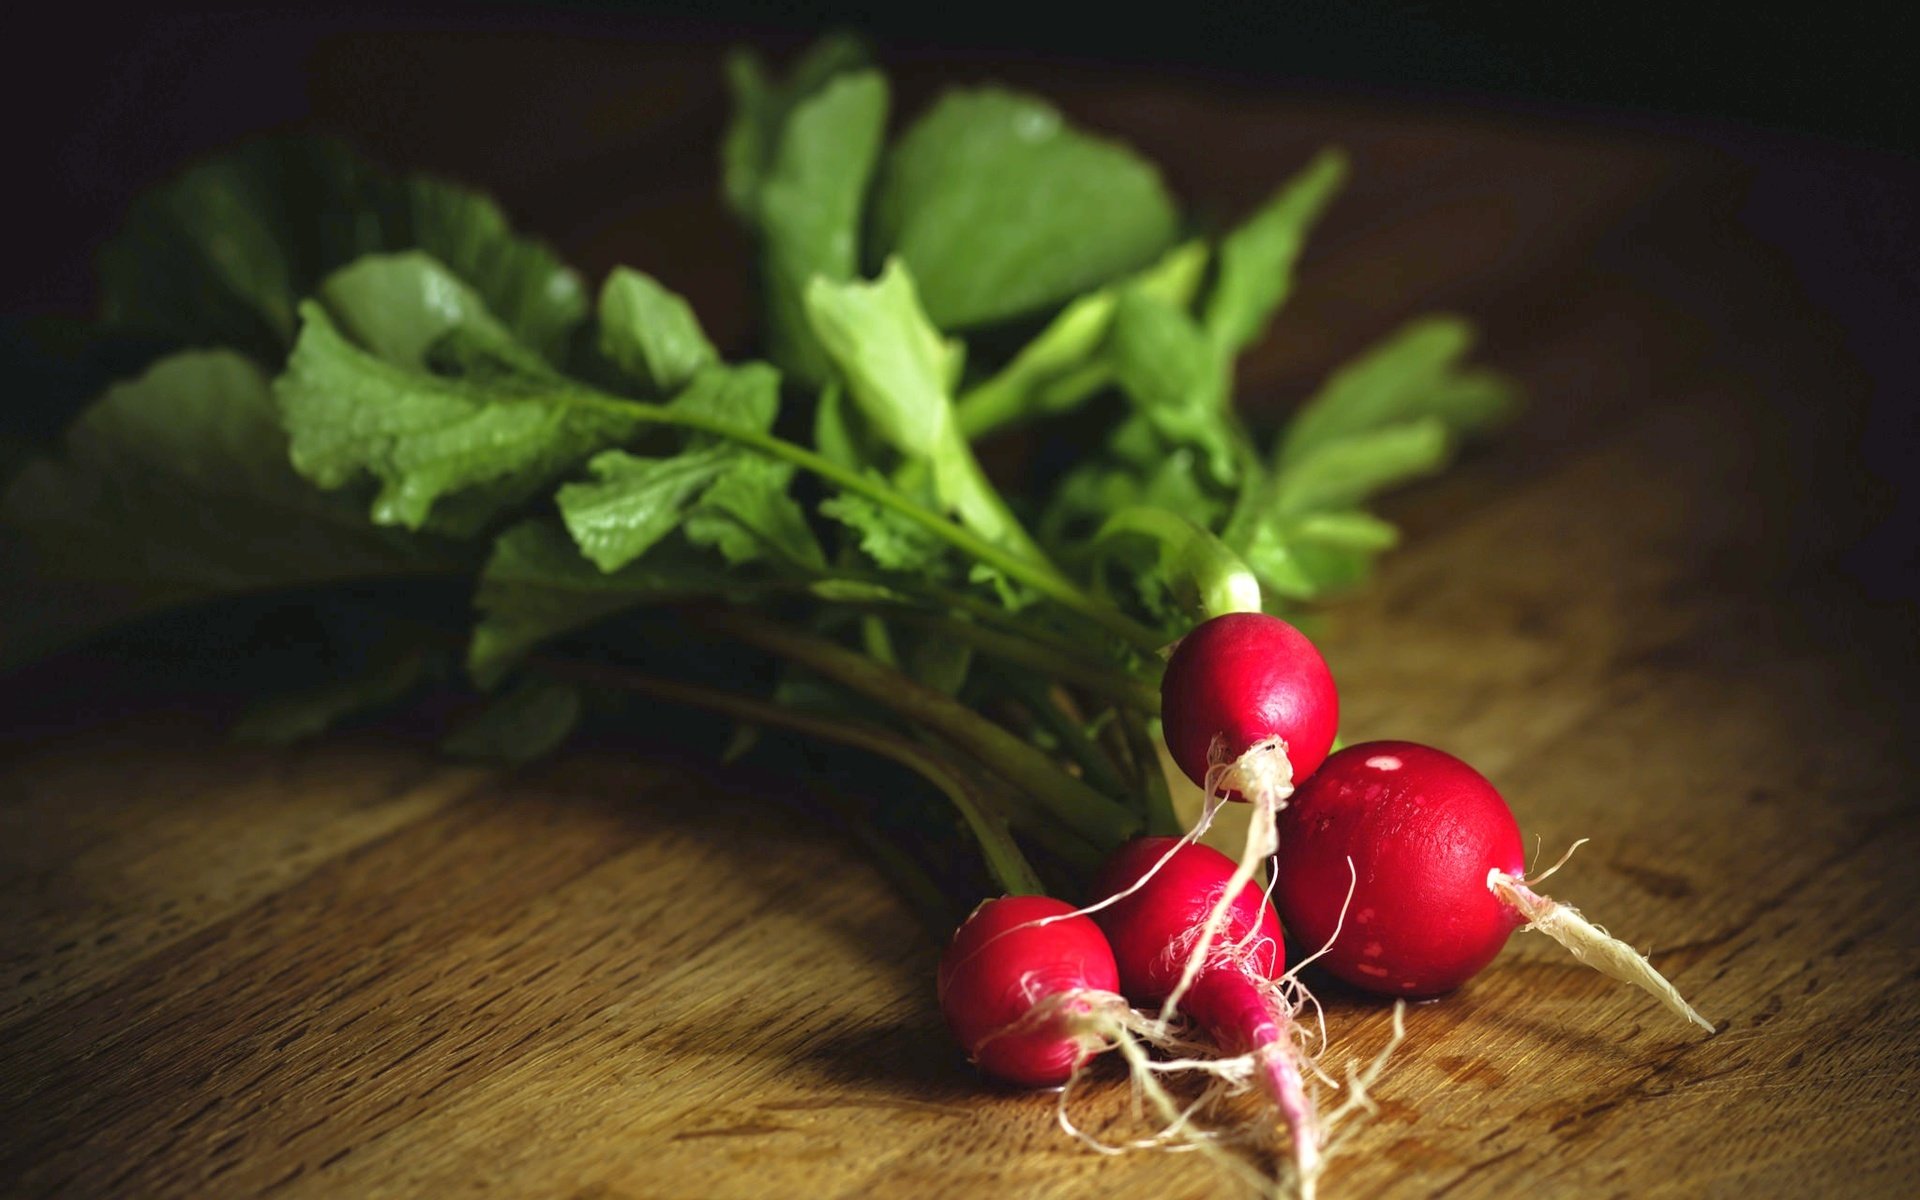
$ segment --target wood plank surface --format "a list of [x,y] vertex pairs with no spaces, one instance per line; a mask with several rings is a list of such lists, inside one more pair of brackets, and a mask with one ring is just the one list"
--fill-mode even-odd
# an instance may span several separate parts
[[[1296,302],[1242,376],[1249,402],[1281,409],[1339,360],[1417,312],[1450,307],[1484,325],[1486,358],[1521,377],[1534,399],[1527,417],[1453,475],[1396,502],[1410,537],[1372,588],[1320,616],[1315,630],[1342,685],[1346,737],[1407,736],[1452,748],[1495,779],[1546,856],[1589,836],[1552,890],[1645,949],[1720,1030],[1704,1038],[1528,934],[1461,992],[1410,1011],[1407,1038],[1322,1192],[1331,1196],[1910,1196],[1920,1182],[1920,833],[1913,796],[1913,609],[1836,568],[1882,513],[1857,480],[1869,386],[1842,325],[1807,295],[1793,259],[1737,220],[1753,174],[1741,156],[1673,136],[1076,68],[999,69],[1143,147],[1205,212],[1238,212],[1319,144],[1348,146],[1355,178],[1306,262]],[[984,1086],[945,1037],[931,999],[935,945],[852,848],[767,798],[768,781],[596,745],[516,773],[449,764],[400,729],[361,731],[278,753],[231,746],[204,705],[160,697],[45,737],[20,718],[0,762],[0,1191],[31,1196],[871,1196],[1202,1197],[1228,1193],[1192,1155],[1094,1155],[1054,1127],[1054,1099]],[[593,270],[633,261],[687,292],[732,345],[748,337],[745,249],[721,219],[709,173],[722,110],[711,57],[609,40],[487,37],[336,38],[310,61],[317,122],[349,130],[386,159],[424,163],[499,191],[522,219]],[[1387,1036],[1385,1009],[1326,985],[1332,1063],[1373,1054]],[[1128,1129],[1124,1082],[1100,1073],[1071,1097],[1074,1118],[1093,1129]],[[956,69],[918,60],[903,79],[909,104]]]

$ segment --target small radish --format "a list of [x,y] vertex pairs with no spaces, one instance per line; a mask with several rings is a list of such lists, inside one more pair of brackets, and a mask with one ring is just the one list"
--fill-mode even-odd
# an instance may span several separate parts
[[1676,1014],[1713,1031],[1646,959],[1581,916],[1576,910],[1533,891],[1526,883],[1523,841],[1510,808],[1488,780],[1461,760],[1436,749],[1405,741],[1376,741],[1348,747],[1331,756],[1297,792],[1280,819],[1275,898],[1291,936],[1317,944],[1331,943],[1320,963],[1332,974],[1367,991],[1405,997],[1426,997],[1457,988],[1489,963],[1517,928],[1547,932],[1590,967],[1646,990]]
[[1241,856],[1188,949],[1184,970],[1171,987],[1165,1003],[1173,1008],[1198,978],[1226,919],[1227,902],[1252,882],[1258,866],[1275,848],[1275,821],[1298,781],[1309,777],[1324,760],[1338,729],[1338,698],[1331,672],[1313,643],[1286,621],[1254,611],[1214,616],[1190,632],[1170,655],[1161,684],[1163,727],[1168,750],[1184,772],[1207,791],[1207,803],[1192,836],[1203,833],[1222,799],[1251,801],[1253,809]]
[[1207,788],[1210,774],[1220,762],[1236,760],[1260,743],[1276,738],[1283,743],[1293,782],[1305,779],[1321,764],[1337,733],[1338,703],[1333,677],[1318,650],[1306,636],[1284,620],[1256,612],[1223,614],[1199,625],[1180,641],[1166,665],[1161,687],[1164,734],[1175,761],[1195,783]]
[[1005,896],[981,904],[956,931],[939,964],[936,987],[943,1016],[972,1061],[988,1074],[1018,1086],[1045,1087],[1065,1084],[1084,1061],[1106,1047],[1118,1017],[1130,1008],[1120,994],[1115,957],[1100,927],[1065,903],[1045,896]]
[[[1175,1035],[1164,1024],[1135,1011],[1118,992],[1119,973],[1104,931],[1088,916],[1061,901],[1022,894],[989,901],[977,908],[957,931],[942,958],[938,974],[939,1001],[947,1023],[980,1070],[1004,1081],[1027,1087],[1060,1087],[1058,1119],[1062,1129],[1102,1152],[1182,1144],[1199,1152],[1231,1176],[1258,1188],[1264,1183],[1252,1170],[1189,1125],[1194,1106],[1181,1107],[1157,1079],[1167,1071],[1197,1072],[1234,1079],[1236,1064],[1204,1058],[1205,1049]],[[1150,1101],[1165,1124],[1154,1136],[1115,1147],[1076,1128],[1067,1116],[1067,1088],[1090,1058],[1111,1048],[1122,1053],[1137,1094]],[[1171,1060],[1150,1060],[1147,1045],[1175,1055]],[[1268,909],[1268,929],[1277,940],[1279,930]]]
[[[1132,840],[1110,856],[1097,877],[1094,893],[1103,900],[1090,909],[1112,944],[1123,993],[1137,1005],[1173,1005],[1184,994],[1185,1009],[1224,1052],[1254,1058],[1260,1083],[1286,1120],[1303,1191],[1310,1192],[1321,1158],[1320,1131],[1303,1080],[1303,1058],[1296,1041],[1290,1006],[1277,985],[1285,962],[1280,924],[1271,903],[1250,880],[1234,890],[1235,863],[1211,847],[1166,836]],[[1226,915],[1219,937],[1190,981],[1183,979],[1183,970],[1219,903],[1226,903]]]

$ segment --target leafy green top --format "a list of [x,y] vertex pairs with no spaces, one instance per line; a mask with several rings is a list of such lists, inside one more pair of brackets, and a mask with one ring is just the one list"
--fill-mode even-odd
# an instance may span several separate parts
[[[590,705],[580,669],[560,670],[558,652],[678,663],[634,626],[639,610],[681,604],[783,662],[766,699],[680,682],[656,689],[889,754],[944,790],[1009,887],[1030,880],[1007,829],[1071,863],[1104,834],[1135,829],[1160,785],[1148,746],[1156,650],[1214,611],[1311,602],[1358,581],[1396,532],[1365,507],[1379,491],[1430,472],[1513,408],[1513,390],[1495,374],[1464,366],[1471,330],[1455,317],[1418,320],[1330,378],[1276,437],[1255,436],[1232,407],[1234,359],[1267,328],[1292,291],[1303,244],[1346,174],[1338,153],[1323,153],[1222,239],[1192,236],[1156,169],[1125,145],[1081,131],[1044,100],[994,87],[948,92],[888,143],[889,88],[856,41],[825,41],[779,79],[749,54],[728,64],[737,111],[722,148],[723,197],[759,245],[765,362],[723,356],[685,300],[639,270],[613,270],[591,313],[579,278],[480,195],[429,177],[385,173],[333,142],[266,140],[193,168],[140,202],[101,256],[105,325],[176,349],[81,413],[60,451],[19,467],[0,504],[0,553],[29,556],[41,621],[11,616],[4,653],[13,659],[131,613],[221,595],[338,583],[359,603],[366,579],[416,576],[469,581],[476,613],[470,629],[421,631],[416,616],[376,615],[349,676],[255,709],[249,734],[282,741],[421,685],[458,636],[472,681],[498,696],[448,744],[520,760],[557,745]],[[978,439],[1104,398],[1113,423],[1073,468],[1043,491],[1003,491],[975,457]],[[984,776],[1015,782],[1013,799],[982,807]]]

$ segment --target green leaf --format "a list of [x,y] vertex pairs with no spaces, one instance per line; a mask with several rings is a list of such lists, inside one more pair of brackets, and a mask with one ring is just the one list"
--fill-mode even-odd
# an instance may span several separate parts
[[366,660],[355,665],[355,669],[301,690],[269,697],[250,706],[237,721],[231,734],[242,742],[275,746],[289,745],[318,735],[346,718],[384,708],[414,690],[427,677],[436,657],[424,647],[389,641],[371,648]]
[[1122,389],[1166,443],[1200,449],[1213,478],[1226,484],[1237,478],[1236,435],[1226,407],[1230,366],[1194,321],[1182,310],[1156,297],[1132,289],[1120,296],[1109,340],[1109,354]]
[[1356,434],[1428,416],[1440,418],[1451,433],[1475,433],[1513,410],[1515,393],[1489,372],[1459,373],[1454,368],[1473,343],[1472,328],[1462,319],[1440,316],[1422,318],[1409,324],[1334,373],[1292,421],[1277,449],[1276,464],[1282,471],[1308,456],[1322,445]]
[[1365,580],[1376,556],[1398,543],[1398,531],[1391,525],[1359,510],[1309,514],[1295,519],[1262,520],[1241,553],[1271,595],[1295,601],[1312,601],[1353,586]]
[[756,222],[760,190],[791,110],[839,74],[865,67],[870,57],[864,42],[850,34],[831,34],[819,40],[794,63],[784,83],[771,80],[761,59],[750,50],[737,50],[728,56],[725,70],[734,110],[722,142],[723,194],[737,217],[750,224]]
[[962,366],[962,347],[942,339],[920,307],[912,276],[903,263],[891,259],[877,281],[837,284],[817,277],[807,290],[808,311],[821,342],[874,432],[913,464],[930,470],[939,503],[976,534],[1037,560],[1042,555],[986,477],[954,420],[950,389]]
[[[702,370],[668,408],[724,422],[728,426],[763,434],[772,428],[779,404],[779,376],[772,368],[760,363],[749,363],[738,366],[718,367]],[[702,434],[695,439],[696,444],[706,444],[711,439]]]
[[1508,416],[1518,401],[1513,387],[1495,373],[1457,368],[1472,341],[1471,329],[1457,318],[1433,317],[1414,321],[1331,376],[1276,443],[1272,473],[1240,495],[1222,537],[1246,556],[1271,592],[1295,599],[1310,599],[1363,581],[1375,557],[1393,543],[1394,531],[1357,507],[1378,492],[1441,469],[1462,439]]
[[861,551],[882,569],[931,578],[943,578],[950,574],[947,544],[921,526],[893,511],[851,492],[825,498],[818,507],[820,512],[846,526],[856,534]]
[[457,331],[466,337],[464,352],[517,368],[539,372],[547,370],[537,355],[515,343],[513,335],[488,312],[481,297],[432,257],[416,251],[390,255],[368,255],[332,274],[319,287],[318,296],[345,334],[376,356],[394,364],[421,371],[430,370],[436,348]]
[[680,525],[695,498],[738,462],[739,456],[726,447],[710,447],[665,458],[641,458],[616,449],[602,452],[588,463],[594,482],[568,484],[559,489],[556,500],[561,516],[581,552],[603,571],[614,571],[637,559]]
[[603,572],[582,557],[564,528],[554,522],[526,521],[502,532],[482,573],[475,602],[481,614],[468,651],[468,670],[483,687],[494,686],[522,656],[540,643],[638,605],[751,594],[750,581],[731,577],[706,557],[669,541],[616,572]]
[[850,410],[842,387],[835,381],[823,388],[816,401],[813,434],[814,445],[818,452],[836,465],[853,470],[861,470],[869,463],[877,461],[880,449],[861,421],[858,413]]
[[599,337],[602,354],[655,395],[668,395],[686,386],[700,369],[718,363],[718,355],[687,302],[644,273],[620,266],[609,275],[599,299]]
[[963,329],[1037,312],[1147,265],[1173,242],[1179,219],[1156,169],[1124,146],[1074,130],[1051,105],[1030,96],[990,88],[949,92],[903,134],[888,157],[875,202],[874,231],[877,252],[902,257],[921,284],[929,316],[940,329]]
[[703,493],[684,525],[687,538],[695,545],[712,546],[734,565],[770,558],[783,565],[814,572],[825,569],[825,558],[802,509],[787,492],[794,473],[792,466],[754,454],[743,456]]
[[1107,339],[1121,292],[1130,288],[1184,310],[1197,289],[1208,258],[1207,244],[1195,240],[1173,249],[1152,266],[1125,281],[1083,295],[1067,305],[994,376],[963,394],[956,402],[956,418],[968,439],[977,439],[1005,425],[1069,412],[1112,381]]
[[578,688],[570,684],[536,678],[526,680],[492,699],[481,712],[454,731],[441,744],[446,753],[459,757],[521,765],[537,760],[560,746],[572,733],[582,714],[582,699]]
[[27,463],[0,500],[0,525],[32,560],[14,575],[20,598],[0,627],[11,655],[160,606],[223,593],[309,585],[328,581],[450,571],[461,561],[446,544],[371,528],[356,503],[315,490],[288,466],[288,440],[278,424],[268,380],[250,360],[229,351],[189,351],[160,360],[140,378],[117,385],[82,413],[67,433],[63,456]]
[[839,75],[793,109],[778,141],[759,194],[756,220],[763,246],[769,342],[774,360],[795,376],[819,386],[830,372],[806,314],[804,297],[810,281],[817,277],[838,281],[854,277],[859,265],[859,235],[863,207],[884,134],[888,105],[886,81],[875,71]]
[[1395,526],[1361,510],[1312,513],[1293,522],[1293,534],[1301,540],[1327,546],[1377,553],[1394,547],[1399,542],[1399,533]]
[[476,192],[424,175],[395,176],[378,169],[334,141],[282,138],[258,141],[191,168],[134,203],[125,225],[100,252],[104,319],[118,329],[176,346],[226,344],[271,363],[283,356],[298,330],[297,306],[330,272],[366,254],[418,248],[446,264],[518,338],[550,359],[558,354],[587,309],[581,282],[542,245],[515,234],[497,204]]
[[[686,450],[671,458],[643,458],[617,450],[602,452],[589,465],[596,480],[563,486],[556,497],[563,520],[584,554],[605,571],[617,570],[641,556],[675,529],[683,529],[694,544],[715,547],[733,564],[768,557],[806,568],[819,567],[824,561],[804,514],[787,494],[793,468],[714,435],[695,434]],[[772,426],[778,401],[778,376],[761,363],[736,368],[706,367],[668,408],[712,418],[739,429],[764,432]]]
[[1294,267],[1308,233],[1346,177],[1346,157],[1337,150],[1326,150],[1279,190],[1255,215],[1223,239],[1219,251],[1219,274],[1206,306],[1205,326],[1212,343],[1229,356],[1260,338],[1275,311],[1284,303],[1292,288]]
[[1168,447],[1144,416],[1131,414],[1117,425],[1106,446],[1068,472],[1054,491],[1041,526],[1048,540],[1057,540],[1070,533],[1088,533],[1110,514],[1126,507],[1141,506],[1171,510],[1206,528],[1213,529],[1228,508],[1220,488],[1212,481],[1204,456],[1192,446]]
[[1310,454],[1295,460],[1281,474],[1273,488],[1270,512],[1277,516],[1288,517],[1321,510],[1350,508],[1382,490],[1440,470],[1451,451],[1447,431],[1440,419],[1428,417],[1358,433],[1317,445]]
[[962,353],[958,343],[944,341],[921,309],[912,275],[895,259],[873,283],[840,283],[818,278],[807,289],[806,304],[816,335],[846,382],[848,391],[877,434],[909,459],[926,459],[938,453],[953,435],[948,385],[957,373]]
[[[312,301],[302,306],[303,330],[276,390],[295,468],[324,488],[338,488],[370,475],[382,485],[371,510],[374,523],[420,529],[435,515],[434,527],[469,535],[540,492],[595,452],[631,436],[640,423],[623,403],[547,372],[516,373],[513,353],[498,343],[474,294],[420,255],[375,265],[391,287],[379,318],[389,325],[410,305],[422,322],[445,316],[451,335],[502,351],[491,369],[461,377],[440,374],[382,356],[351,341],[326,309]],[[357,327],[368,323],[350,306],[341,319]],[[327,288],[330,301],[359,290]],[[436,513],[436,506],[448,498],[460,502]]]

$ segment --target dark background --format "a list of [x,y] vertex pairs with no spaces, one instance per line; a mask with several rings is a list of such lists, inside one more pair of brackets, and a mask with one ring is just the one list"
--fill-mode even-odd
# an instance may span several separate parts
[[4,52],[16,213],[0,313],[86,308],[88,254],[133,191],[184,158],[252,131],[297,120],[308,112],[301,63],[342,31],[540,29],[685,44],[712,54],[736,39],[781,49],[829,26],[867,30],[896,70],[921,59],[1036,59],[1204,75],[1234,86],[1307,87],[1445,104],[1473,104],[1728,137],[1755,130],[1813,136],[1826,147],[1863,147],[1910,166],[1917,138],[1910,86],[1911,43],[1899,34],[1890,9],[1836,5],[1730,17],[1677,3],[1545,4],[1282,3],[1276,0],[1109,5],[848,3],[815,5],[749,0],[300,6],[298,11],[247,5],[158,6],[138,13],[62,3],[35,8],[32,25],[10,32]]

